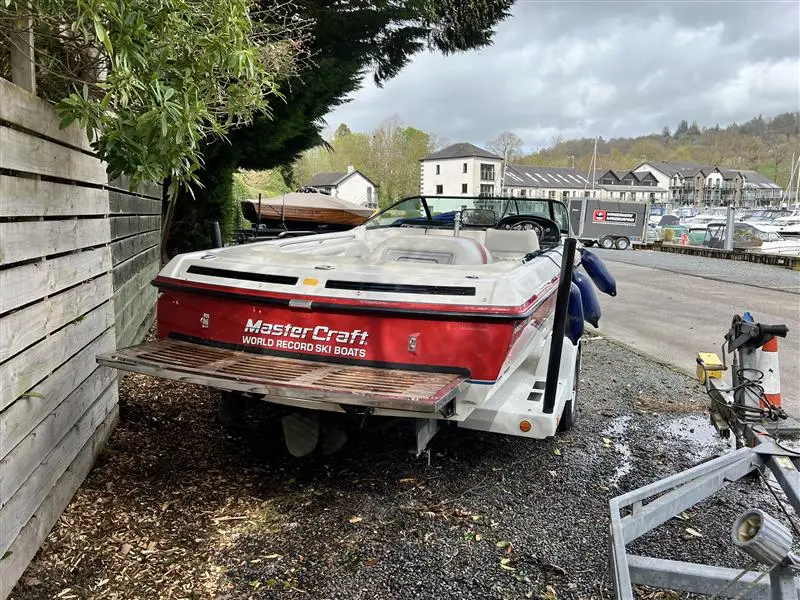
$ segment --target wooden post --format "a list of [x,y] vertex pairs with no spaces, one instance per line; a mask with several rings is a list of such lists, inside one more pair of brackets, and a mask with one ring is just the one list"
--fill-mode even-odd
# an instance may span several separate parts
[[36,84],[34,54],[34,44],[33,21],[32,15],[28,14],[15,19],[15,28],[11,34],[11,79],[14,84],[32,93],[36,94]]

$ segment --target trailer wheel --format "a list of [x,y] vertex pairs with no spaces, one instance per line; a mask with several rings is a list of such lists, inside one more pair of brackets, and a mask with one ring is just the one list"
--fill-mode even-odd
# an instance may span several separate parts
[[602,248],[606,249],[610,249],[614,248],[614,242],[615,244],[614,238],[609,236],[605,236],[599,240],[599,244]]
[[630,244],[630,243],[629,239],[625,237],[621,237],[616,239],[615,245],[618,250],[625,250],[629,248]]
[[571,398],[565,404],[557,429],[560,432],[569,431],[575,424],[577,417],[577,403],[581,362],[581,346],[579,342],[576,356],[573,386]]

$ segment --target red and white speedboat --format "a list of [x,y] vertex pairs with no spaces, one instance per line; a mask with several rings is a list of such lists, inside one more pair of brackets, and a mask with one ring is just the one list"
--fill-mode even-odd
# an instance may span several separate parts
[[159,341],[118,350],[97,360],[115,368],[206,385],[235,393],[228,398],[247,395],[285,406],[284,429],[290,451],[301,456],[314,449],[330,412],[362,423],[365,416],[409,417],[416,426],[419,453],[442,423],[452,422],[461,427],[534,438],[551,436],[575,421],[580,332],[564,342],[559,366],[548,387],[548,369],[564,242],[570,231],[566,207],[558,201],[478,198],[418,197],[403,200],[349,231],[284,239],[183,254],[170,261],[153,282],[159,289],[157,312]]

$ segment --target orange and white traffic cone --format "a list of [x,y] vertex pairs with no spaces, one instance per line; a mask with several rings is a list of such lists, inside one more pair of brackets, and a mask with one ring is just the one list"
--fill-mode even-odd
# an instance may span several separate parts
[[781,397],[778,346],[778,341],[777,337],[773,337],[761,347],[761,352],[758,360],[757,369],[763,373],[763,377],[761,382],[764,392],[764,400],[775,406],[781,406]]

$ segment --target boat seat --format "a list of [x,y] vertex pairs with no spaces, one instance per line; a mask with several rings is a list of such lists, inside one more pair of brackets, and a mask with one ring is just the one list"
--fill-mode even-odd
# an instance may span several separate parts
[[485,246],[470,238],[429,236],[423,235],[404,235],[387,239],[378,244],[373,251],[373,256],[381,261],[418,262],[436,264],[467,265],[479,265],[489,263],[489,254]]
[[535,231],[531,230],[509,230],[487,229],[486,232],[485,245],[494,259],[499,259],[520,258],[525,255],[540,249],[538,237]]

